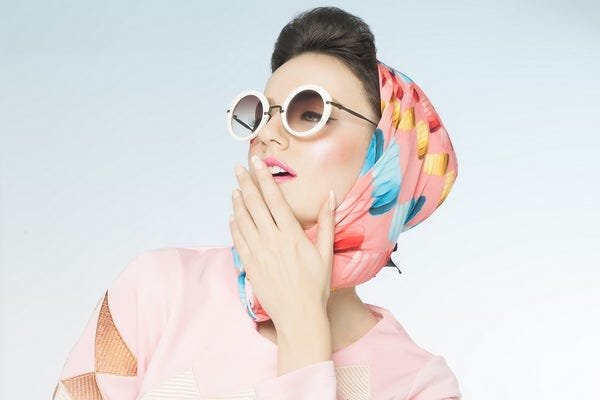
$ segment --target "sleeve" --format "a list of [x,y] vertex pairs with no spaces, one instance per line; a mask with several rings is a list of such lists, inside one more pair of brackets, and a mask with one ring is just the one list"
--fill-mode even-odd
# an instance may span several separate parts
[[417,374],[412,384],[410,391],[404,400],[460,400],[462,397],[456,377],[442,356],[434,355],[421,369]]
[[305,366],[276,377],[263,380],[254,385],[256,400],[311,400],[315,399],[324,400],[335,400],[337,387],[335,367],[332,359],[311,364]]
[[70,351],[60,373],[52,396],[52,400],[127,400],[136,398],[148,364],[172,309],[179,284],[179,254],[176,248],[162,248],[143,252],[130,261],[99,299],[81,335]]

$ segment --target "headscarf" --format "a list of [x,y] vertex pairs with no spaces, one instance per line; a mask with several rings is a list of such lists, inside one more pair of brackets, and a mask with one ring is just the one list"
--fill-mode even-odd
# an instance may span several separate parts
[[[398,236],[417,225],[430,216],[446,199],[457,177],[457,158],[447,132],[437,112],[421,88],[405,74],[377,60],[382,115],[372,136],[360,174],[347,195],[335,211],[335,230],[331,279],[331,290],[355,286],[371,279],[384,267],[392,251],[396,249]],[[238,288],[241,302],[251,318],[258,322],[270,319],[253,292],[236,249],[231,246],[234,264],[238,273]],[[312,242],[316,243],[318,223],[305,231]]]

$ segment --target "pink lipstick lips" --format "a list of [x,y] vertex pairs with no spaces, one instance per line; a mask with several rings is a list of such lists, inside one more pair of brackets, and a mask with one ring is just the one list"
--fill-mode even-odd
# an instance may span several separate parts
[[267,166],[278,166],[288,172],[288,173],[293,176],[297,176],[294,170],[286,164],[283,162],[274,157],[269,156],[269,157],[264,158],[263,161]]
[[290,167],[282,161],[270,156],[263,159],[263,161],[268,167],[273,166],[277,166],[286,171],[286,174],[278,175],[273,175],[273,179],[277,182],[283,182],[291,180],[296,177],[296,172]]
[[277,182],[283,182],[288,181],[296,178],[290,175],[286,175],[284,176],[273,176],[274,181]]

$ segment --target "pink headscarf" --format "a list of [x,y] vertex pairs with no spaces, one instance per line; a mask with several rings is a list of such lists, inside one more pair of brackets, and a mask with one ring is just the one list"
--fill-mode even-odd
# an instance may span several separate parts
[[[382,116],[373,135],[359,176],[344,200],[335,211],[335,227],[334,252],[331,279],[331,290],[359,285],[375,276],[386,263],[395,247],[399,234],[417,225],[430,216],[446,199],[457,177],[457,158],[447,132],[436,111],[425,94],[411,78],[377,60],[378,66]],[[251,318],[258,322],[270,319],[253,292],[236,249],[231,246],[234,264],[238,272],[238,287],[241,301]],[[315,243],[318,228],[317,223],[304,232]]]

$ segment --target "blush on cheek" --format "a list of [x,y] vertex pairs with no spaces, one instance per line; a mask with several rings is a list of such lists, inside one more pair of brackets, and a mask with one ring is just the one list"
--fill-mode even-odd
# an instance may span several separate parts
[[334,140],[319,140],[310,150],[311,158],[313,165],[318,166],[320,171],[321,169],[327,166],[339,168],[340,164],[345,164],[356,156],[356,149],[353,149],[350,141]]

